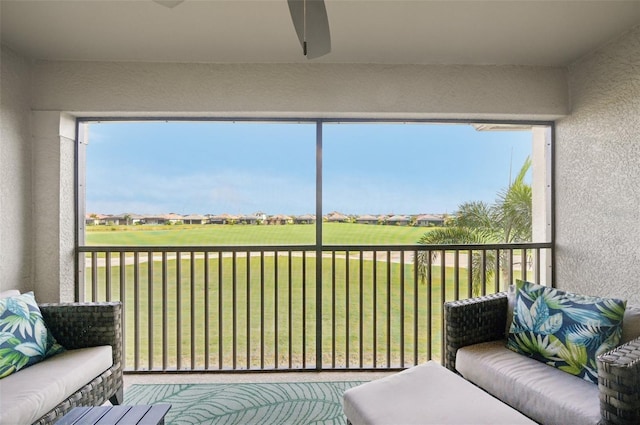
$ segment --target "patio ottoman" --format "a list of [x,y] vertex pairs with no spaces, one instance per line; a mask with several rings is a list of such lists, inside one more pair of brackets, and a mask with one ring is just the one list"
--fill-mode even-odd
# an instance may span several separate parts
[[485,424],[496,425],[535,424],[535,422],[434,361],[410,368],[396,374],[349,389],[344,394],[344,412],[349,422],[354,425],[369,424],[417,424]]

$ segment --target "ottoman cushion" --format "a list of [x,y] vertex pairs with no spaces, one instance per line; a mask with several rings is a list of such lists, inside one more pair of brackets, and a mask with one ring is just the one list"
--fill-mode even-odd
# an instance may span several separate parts
[[368,424],[458,424],[536,424],[528,418],[437,363],[432,361],[410,368],[396,374],[349,389],[344,394],[344,413],[353,425]]

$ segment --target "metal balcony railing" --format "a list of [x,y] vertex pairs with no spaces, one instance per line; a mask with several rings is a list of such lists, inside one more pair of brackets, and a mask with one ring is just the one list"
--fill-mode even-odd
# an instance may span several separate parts
[[310,246],[132,247],[87,246],[78,248],[79,267],[78,300],[83,301],[121,300],[124,305],[125,371],[194,372],[217,371],[360,370],[399,369],[442,357],[442,306],[445,301],[501,291],[518,278],[540,282],[551,264],[552,243],[473,245]]

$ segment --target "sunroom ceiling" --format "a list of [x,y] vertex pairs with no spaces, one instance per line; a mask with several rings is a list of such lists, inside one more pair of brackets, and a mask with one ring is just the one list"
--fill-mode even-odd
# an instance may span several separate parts
[[384,63],[407,64],[485,64],[563,66],[602,45],[640,22],[640,0],[624,1],[481,1],[325,0],[332,40],[332,52],[310,62],[303,55],[291,21],[286,0],[186,0],[171,9],[151,0],[122,1],[110,0],[61,1],[1,0],[1,42],[29,58],[56,60],[181,62],[224,63]]

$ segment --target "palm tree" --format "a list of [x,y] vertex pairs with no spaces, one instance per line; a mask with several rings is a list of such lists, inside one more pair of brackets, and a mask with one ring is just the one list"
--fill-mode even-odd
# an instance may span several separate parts
[[[510,184],[508,188],[499,192],[495,203],[491,205],[481,201],[465,202],[459,206],[457,214],[445,227],[425,233],[417,243],[426,245],[512,243],[531,241],[532,205],[532,190],[530,185],[525,182],[525,176],[531,166],[531,159],[527,158],[515,179]],[[475,251],[472,255],[472,283],[474,296],[479,294],[483,270],[483,262],[486,266],[485,278],[488,282],[496,273],[496,251],[487,251],[484,259],[480,252]],[[416,260],[419,276],[422,281],[426,280],[430,271],[428,251],[419,251]],[[501,258],[501,264],[509,264],[506,258]],[[507,268],[501,268],[507,276],[509,271]],[[503,250],[502,255],[506,254]]]

